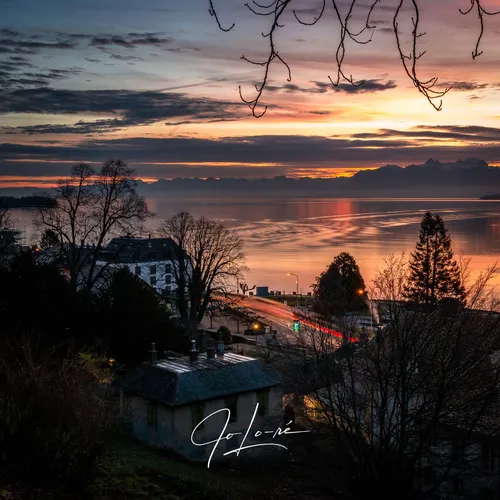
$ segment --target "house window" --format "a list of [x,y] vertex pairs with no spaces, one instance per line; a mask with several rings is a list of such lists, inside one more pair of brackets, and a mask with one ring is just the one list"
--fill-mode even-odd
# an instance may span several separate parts
[[[191,406],[192,427],[193,429],[203,420],[204,416],[204,403],[199,403]],[[199,426],[198,426],[197,430],[203,430],[204,426],[204,423]]]
[[150,279],[150,284],[152,287],[156,287],[157,279],[156,281],[156,276],[151,276]]
[[257,392],[257,402],[259,403],[258,412],[257,414],[260,416],[266,416],[268,413],[269,389],[267,388],[268,389],[261,390]]
[[171,272],[171,265],[172,264],[169,263],[165,264],[165,272],[166,274],[170,274]]
[[148,402],[147,407],[147,413],[148,429],[153,430],[156,432],[158,429],[158,404],[155,402]]
[[150,268],[150,274],[154,275],[155,273],[156,275],[157,266],[155,265],[151,265]]
[[170,275],[166,275],[165,278],[165,284],[171,284],[171,277]]
[[236,422],[237,418],[237,405],[238,397],[236,396],[232,396],[225,398],[225,407],[230,410],[230,416],[229,423],[231,423]]
[[141,270],[140,266],[136,266],[135,269],[135,275],[137,276],[141,276]]

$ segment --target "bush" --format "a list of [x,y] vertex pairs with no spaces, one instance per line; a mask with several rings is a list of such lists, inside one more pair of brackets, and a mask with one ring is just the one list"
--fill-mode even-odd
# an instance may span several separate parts
[[101,439],[111,421],[110,386],[109,381],[99,379],[89,360],[75,354],[61,358],[54,355],[55,350],[46,350],[43,354],[38,353],[33,342],[25,338],[12,341],[3,339],[0,348],[0,448],[2,452],[0,464],[0,474],[9,480],[15,481],[23,478],[23,484],[39,485],[56,482],[80,488],[85,485],[93,474],[97,458],[103,449]]

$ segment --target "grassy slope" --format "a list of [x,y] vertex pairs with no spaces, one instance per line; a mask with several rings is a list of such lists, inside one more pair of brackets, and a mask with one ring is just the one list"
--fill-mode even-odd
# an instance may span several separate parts
[[110,439],[108,454],[101,459],[98,475],[90,489],[92,497],[101,500],[128,500],[144,498],[151,500],[187,498],[191,499],[238,500],[256,498],[256,491],[229,475],[229,471],[209,469],[203,464],[192,464],[184,461],[171,454],[146,446],[131,438],[115,435]]

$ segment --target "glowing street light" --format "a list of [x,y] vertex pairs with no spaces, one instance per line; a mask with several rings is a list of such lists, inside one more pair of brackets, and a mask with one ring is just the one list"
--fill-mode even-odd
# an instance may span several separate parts
[[356,293],[361,296],[362,294],[363,296],[365,292],[364,290],[360,288],[360,289],[357,290]]

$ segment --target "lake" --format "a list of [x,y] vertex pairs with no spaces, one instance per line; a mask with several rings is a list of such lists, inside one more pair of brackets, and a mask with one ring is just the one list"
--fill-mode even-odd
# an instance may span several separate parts
[[[323,271],[335,255],[345,250],[354,256],[367,283],[375,276],[376,269],[384,267],[384,260],[390,253],[411,252],[418,238],[421,219],[427,210],[441,215],[449,232],[456,258],[461,254],[472,258],[471,265],[475,274],[495,263],[500,253],[500,201],[483,201],[475,199],[364,199],[360,198],[332,199],[240,198],[236,199],[184,198],[148,198],[149,207],[158,215],[149,224],[152,230],[158,226],[161,220],[181,211],[216,219],[237,230],[245,242],[249,272],[246,277],[249,285],[268,286],[270,290],[295,291],[295,277],[287,276],[288,272],[298,274],[300,293],[307,293],[316,276]],[[33,233],[31,220],[33,212],[29,210],[14,210],[14,216],[26,230],[28,243]]]

